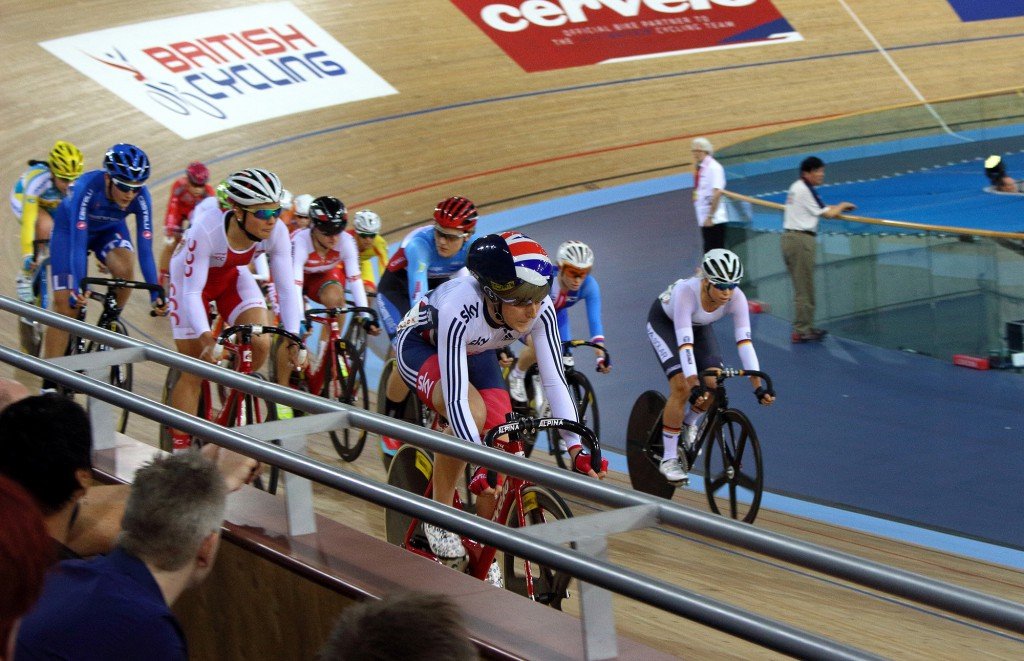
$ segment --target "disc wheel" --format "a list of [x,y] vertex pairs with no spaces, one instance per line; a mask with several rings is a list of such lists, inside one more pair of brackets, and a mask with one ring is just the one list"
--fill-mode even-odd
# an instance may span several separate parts
[[[433,464],[431,458],[426,452],[410,445],[404,445],[393,455],[388,474],[388,484],[418,495],[424,495],[432,474]],[[389,508],[385,513],[386,538],[389,543],[399,546],[404,545],[407,532],[413,517]],[[416,535],[422,535],[418,528]]]
[[[510,590],[523,596],[530,596],[530,584],[532,583],[533,598],[537,602],[561,610],[562,603],[568,596],[568,589],[571,575],[516,556],[512,552],[503,551],[501,561],[506,589]],[[522,489],[522,514],[519,510],[518,503],[513,503],[503,524],[511,528],[519,528],[572,517],[571,511],[559,495],[543,487],[532,485]]]
[[741,411],[727,408],[717,419],[705,452],[704,472],[705,476],[705,490],[709,506],[714,513],[751,523],[756,519],[763,491],[763,466],[760,445],[752,423]]
[[663,451],[661,428],[662,413],[665,405],[666,398],[658,391],[651,390],[643,393],[636,401],[631,411],[627,427],[627,463],[631,483],[634,489],[667,499],[671,499],[675,489],[658,470]]

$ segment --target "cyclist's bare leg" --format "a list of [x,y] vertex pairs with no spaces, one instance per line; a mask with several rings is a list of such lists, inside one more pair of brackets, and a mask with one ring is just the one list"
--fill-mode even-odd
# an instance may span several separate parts
[[[202,378],[188,372],[182,371],[170,394],[169,405],[180,411],[192,414],[196,412],[199,400]],[[175,340],[176,349],[180,353],[195,358],[199,357],[203,352],[205,345],[199,338],[194,339],[181,339]],[[172,429],[172,433],[180,431]]]
[[[134,280],[134,256],[133,252],[125,248],[115,248],[108,253],[104,262],[109,272],[111,277],[127,280]],[[124,308],[132,292],[132,289],[122,288],[117,290],[116,295],[117,303],[120,308]]]
[[393,402],[403,402],[409,391],[407,386],[399,374],[397,368],[390,373],[388,382],[386,388],[386,395],[387,399]]
[[[440,454],[435,454],[432,478],[433,482],[433,497],[435,501],[448,505],[452,504],[458,478],[463,474],[467,461]],[[483,430],[483,426],[486,419],[486,405],[478,390],[474,386],[469,386],[469,405],[478,430]],[[495,508],[495,494],[481,494],[477,500],[477,514],[485,518],[490,518]],[[435,410],[446,411],[442,388],[436,387],[433,393],[433,402]]]
[[[45,332],[44,345],[44,358],[53,358],[63,356],[67,348],[68,332],[52,327],[48,327]],[[78,310],[70,306],[70,290],[57,290],[52,293],[52,310],[67,317],[77,318]]]

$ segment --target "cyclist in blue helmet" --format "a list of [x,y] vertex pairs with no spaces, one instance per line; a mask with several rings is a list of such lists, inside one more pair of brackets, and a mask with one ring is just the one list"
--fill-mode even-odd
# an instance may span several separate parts
[[[109,148],[103,158],[103,168],[84,173],[76,182],[72,195],[64,199],[53,213],[54,224],[51,242],[51,267],[53,310],[74,318],[85,301],[80,297],[79,282],[87,273],[89,251],[93,252],[114,277],[131,280],[136,277],[131,253],[137,251],[139,265],[146,283],[155,284],[159,283],[151,246],[153,231],[151,196],[145,184],[152,172],[149,159],[143,150],[133,144],[119,143]],[[67,333],[51,327],[46,334],[45,357],[55,357],[63,354],[67,344]],[[155,311],[162,315],[167,312],[164,297],[152,291],[151,303]],[[125,221],[128,215],[135,215],[137,244],[133,244]],[[127,303],[131,289],[117,291],[118,304],[122,307]]]

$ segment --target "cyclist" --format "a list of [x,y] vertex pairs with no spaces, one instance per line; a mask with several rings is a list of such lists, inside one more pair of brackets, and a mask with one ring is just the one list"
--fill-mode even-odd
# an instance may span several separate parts
[[382,223],[380,216],[369,209],[355,212],[353,227],[347,230],[354,238],[359,252],[360,265],[364,287],[368,293],[376,293],[377,274],[372,261],[375,256],[382,270],[388,262],[388,246],[386,241],[380,234]]
[[[555,417],[577,420],[577,412],[562,370],[560,341],[555,311],[549,296],[553,267],[541,246],[518,231],[487,235],[475,241],[469,251],[467,265],[472,275],[451,279],[423,297],[401,322],[395,345],[399,373],[409,388],[414,389],[421,401],[448,420],[455,437],[480,444],[482,431],[503,423],[512,408],[495,352],[528,335],[534,340],[543,385]],[[451,506],[458,476],[464,469],[465,461],[437,454],[434,458],[433,499]],[[431,549],[440,558],[453,559],[466,555],[459,536],[431,525],[424,525]],[[605,460],[596,473],[577,435],[564,434],[576,471],[602,479],[608,466]],[[477,504],[477,514],[489,518],[495,508],[494,492],[486,487],[486,470],[478,470],[470,483],[474,493],[482,492]]]
[[292,234],[297,231],[308,227],[310,223],[309,208],[314,198],[311,194],[302,194],[294,197],[292,203],[292,214],[288,226],[289,233]]
[[169,276],[169,264],[172,253],[181,239],[182,234],[187,227],[188,221],[195,206],[205,198],[215,196],[215,189],[209,185],[209,169],[202,163],[194,160],[187,167],[183,176],[179,178],[172,184],[164,222],[165,236],[164,245],[159,258],[159,274],[161,286],[167,287]]
[[24,302],[32,302],[34,298],[32,287],[34,272],[40,258],[35,241],[49,241],[53,226],[52,211],[67,195],[72,184],[82,173],[84,168],[84,158],[80,150],[69,142],[57,141],[49,152],[46,161],[30,160],[28,170],[23,173],[13,188],[10,197],[11,209],[21,225],[20,242],[23,259],[22,266],[16,281],[18,298]]
[[[659,469],[668,481],[679,484],[689,483],[685,458],[678,457],[678,442],[681,431],[685,429],[684,442],[690,447],[696,439],[698,419],[711,403],[710,395],[706,393],[694,401],[684,418],[684,409],[698,380],[698,371],[722,365],[720,348],[710,325],[727,314],[732,316],[738,353],[744,369],[759,370],[759,362],[751,340],[751,329],[747,299],[738,286],[743,276],[743,268],[737,255],[726,249],[712,249],[703,256],[698,276],[678,280],[667,288],[651,306],[646,327],[651,344],[669,381],[670,393],[663,415],[663,431],[664,452]],[[775,400],[762,385],[760,377],[751,377],[756,396],[762,405],[769,405]]]
[[[568,309],[581,300],[585,301],[592,342],[604,346],[604,336],[601,318],[601,304],[600,289],[595,278],[589,275],[594,263],[594,254],[590,247],[583,242],[571,240],[561,244],[556,254],[558,264],[551,295],[557,315],[560,337],[567,340],[571,338]],[[527,397],[524,380],[526,370],[537,360],[531,342],[527,337],[526,344],[509,376],[509,389],[512,399],[518,402],[527,402]],[[595,349],[597,355],[596,364],[597,370],[602,373],[610,371],[611,366],[606,363],[603,353]]]
[[[360,273],[358,253],[355,240],[344,231],[347,224],[347,210],[343,202],[336,197],[322,196],[313,200],[309,207],[310,227],[298,231],[292,238],[292,265],[295,284],[304,296],[325,307],[345,307],[345,288],[350,291],[356,306],[367,307],[367,298]],[[282,350],[277,355],[277,370],[278,380],[281,385],[289,385],[288,354]],[[377,335],[381,331],[376,325],[369,325],[367,329],[370,334]],[[288,415],[283,406],[278,406],[279,412]]]
[[[79,297],[79,280],[86,276],[88,252],[92,251],[113,277],[132,280],[135,273],[131,255],[134,249],[125,220],[130,213],[136,218],[136,240],[138,261],[146,283],[157,284],[157,275],[152,252],[152,204],[150,194],[145,184],[151,173],[150,162],[145,152],[135,145],[119,143],[107,150],[103,159],[103,168],[85,173],[77,181],[71,195],[63,200],[53,213],[53,232],[51,242],[51,268],[53,309],[66,316],[75,317],[86,300]],[[47,330],[45,341],[45,358],[61,356],[67,348],[67,332],[52,327]],[[158,314],[166,314],[166,305],[160,293],[150,292],[151,304]],[[118,305],[123,308],[133,290],[124,288],[116,293]]]
[[[393,342],[396,336],[398,324],[409,310],[429,289],[433,289],[456,275],[466,274],[465,268],[469,237],[473,234],[478,218],[478,212],[472,201],[462,196],[453,196],[438,203],[433,214],[434,225],[415,229],[404,238],[397,252],[391,258],[378,283],[378,294],[376,302],[384,328]],[[408,391],[401,378],[393,371],[386,387],[385,414],[398,418]],[[382,451],[390,455],[397,451],[398,443],[387,437],[381,437]]]
[[[171,260],[170,316],[176,347],[180,353],[210,361],[216,339],[210,330],[208,304],[214,302],[227,324],[266,324],[268,320],[264,295],[247,267],[257,254],[268,253],[271,273],[278,285],[282,322],[286,330],[297,333],[301,316],[301,295],[292,280],[291,247],[284,224],[278,222],[282,187],[277,175],[264,169],[253,168],[236,171],[226,179],[225,193],[231,207],[226,212],[210,205],[200,207]],[[171,405],[185,412],[195,412],[198,402],[201,378],[183,371],[171,394]],[[253,367],[258,370],[266,358],[269,348],[268,335],[253,338]],[[172,429],[174,450],[186,450],[192,442],[186,433]],[[299,366],[299,345],[292,343],[287,348],[293,364]]]

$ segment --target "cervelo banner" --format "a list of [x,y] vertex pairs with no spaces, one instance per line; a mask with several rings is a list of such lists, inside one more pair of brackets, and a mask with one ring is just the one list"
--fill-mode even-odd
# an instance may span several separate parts
[[803,40],[769,0],[450,0],[526,71],[531,72],[700,51]]
[[251,123],[308,110],[393,94],[397,91],[288,1],[191,15],[111,28],[40,43],[45,49],[184,138],[192,138]]

